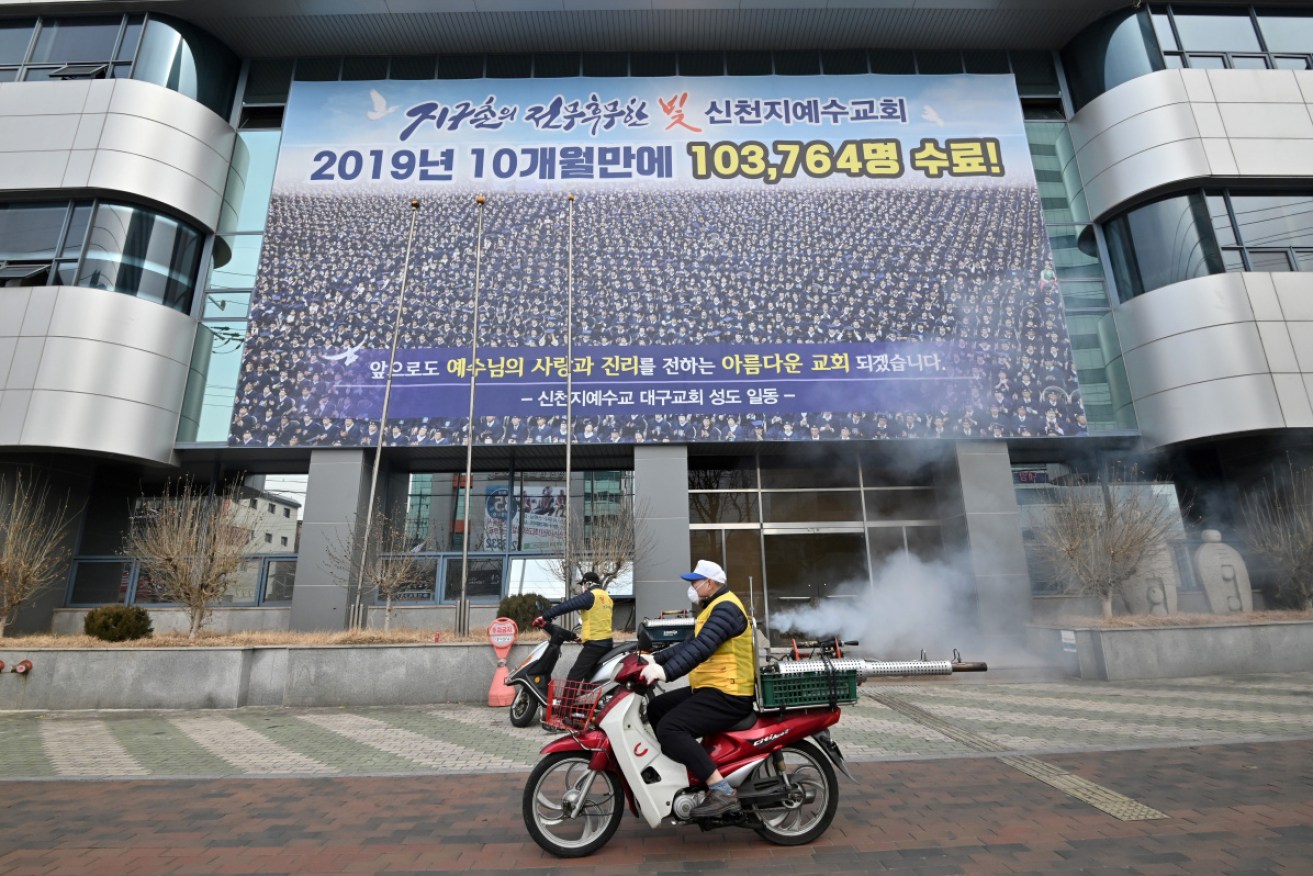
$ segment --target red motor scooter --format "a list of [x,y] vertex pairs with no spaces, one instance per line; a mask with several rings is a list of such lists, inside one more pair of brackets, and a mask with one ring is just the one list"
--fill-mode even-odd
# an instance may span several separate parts
[[[839,800],[835,767],[852,778],[828,729],[840,720],[839,704],[856,701],[856,683],[863,677],[983,671],[986,664],[943,661],[872,661],[840,658],[836,641],[830,640],[827,652],[814,659],[781,661],[764,669],[758,683],[765,709],[730,729],[702,740],[718,769],[737,790],[740,809],[716,817],[695,819],[690,814],[707,793],[685,766],[664,755],[646,718],[649,687],[640,679],[644,660],[638,653],[623,657],[610,684],[571,687],[554,681],[546,721],[569,732],[542,748],[543,757],[530,774],[523,796],[523,815],[528,831],[540,848],[560,857],[581,857],[600,849],[618,829],[625,806],[655,829],[660,823],[697,824],[704,829],[732,826],[752,829],[768,841],[781,845],[803,845],[822,835],[833,820]],[[776,704],[819,699],[811,706],[769,708]]]

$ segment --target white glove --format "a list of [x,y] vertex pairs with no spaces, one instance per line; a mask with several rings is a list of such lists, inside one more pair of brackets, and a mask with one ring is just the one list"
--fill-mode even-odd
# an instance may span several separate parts
[[666,672],[664,667],[654,662],[650,662],[643,667],[640,673],[641,679],[647,684],[652,685],[666,681]]

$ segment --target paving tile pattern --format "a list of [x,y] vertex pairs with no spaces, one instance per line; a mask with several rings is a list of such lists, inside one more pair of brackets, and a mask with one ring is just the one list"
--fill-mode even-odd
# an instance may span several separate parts
[[[260,709],[160,712],[25,712],[0,714],[0,779],[367,775],[519,772],[531,767],[549,736],[537,726],[518,730],[510,725],[505,710],[475,705],[435,705],[361,709]],[[852,763],[1007,753],[1023,755],[1313,738],[1313,673],[1112,683],[1078,681],[1010,684],[892,683],[862,685],[858,704],[847,707],[833,735]]]

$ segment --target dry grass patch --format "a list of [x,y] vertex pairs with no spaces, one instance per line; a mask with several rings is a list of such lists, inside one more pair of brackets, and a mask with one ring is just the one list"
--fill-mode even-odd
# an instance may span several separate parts
[[1172,615],[1120,615],[1109,618],[1104,618],[1086,615],[1060,617],[1044,624],[1050,626],[1111,629],[1181,627],[1219,625],[1247,625],[1285,621],[1313,621],[1313,610],[1282,610],[1277,611],[1258,611],[1242,614],[1235,613],[1229,614],[1183,613]]
[[[404,644],[434,644],[434,632],[430,630],[358,630],[304,632],[272,631],[229,633],[202,633],[194,640],[189,640],[184,633],[169,633],[157,634],[149,638],[123,642],[108,642],[84,635],[35,635],[0,638],[0,648],[74,648],[119,649],[207,647],[331,646],[346,646]],[[439,630],[441,643],[487,643],[487,635],[482,631],[461,637],[451,630]]]

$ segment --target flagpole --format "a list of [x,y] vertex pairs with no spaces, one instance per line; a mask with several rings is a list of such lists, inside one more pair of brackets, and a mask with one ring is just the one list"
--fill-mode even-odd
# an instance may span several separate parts
[[481,257],[483,246],[483,225],[486,197],[481,194],[475,198],[478,209],[475,272],[473,298],[471,340],[469,409],[466,433],[466,466],[463,486],[465,490],[462,532],[462,553],[460,598],[457,607],[456,630],[458,635],[464,636],[469,634],[469,609],[468,596],[469,562],[470,510],[472,499],[472,468],[477,367],[481,269]]
[[391,391],[399,337],[399,332],[403,314],[409,265],[411,258],[418,214],[421,204],[420,200],[412,198],[410,204],[412,211],[409,232],[405,250],[393,328],[380,418],[379,433],[376,443],[365,522],[360,549],[360,555],[356,589],[356,601],[352,613],[352,628],[363,628],[363,586],[365,570],[369,558],[371,533],[382,453],[387,427]]
[[573,402],[572,387],[573,357],[572,343],[573,337],[573,227],[575,194],[568,194],[567,253],[566,348],[566,396],[565,477],[566,483],[564,524],[565,568],[564,583],[567,594],[574,575],[572,529],[572,451],[573,435],[572,406]]

